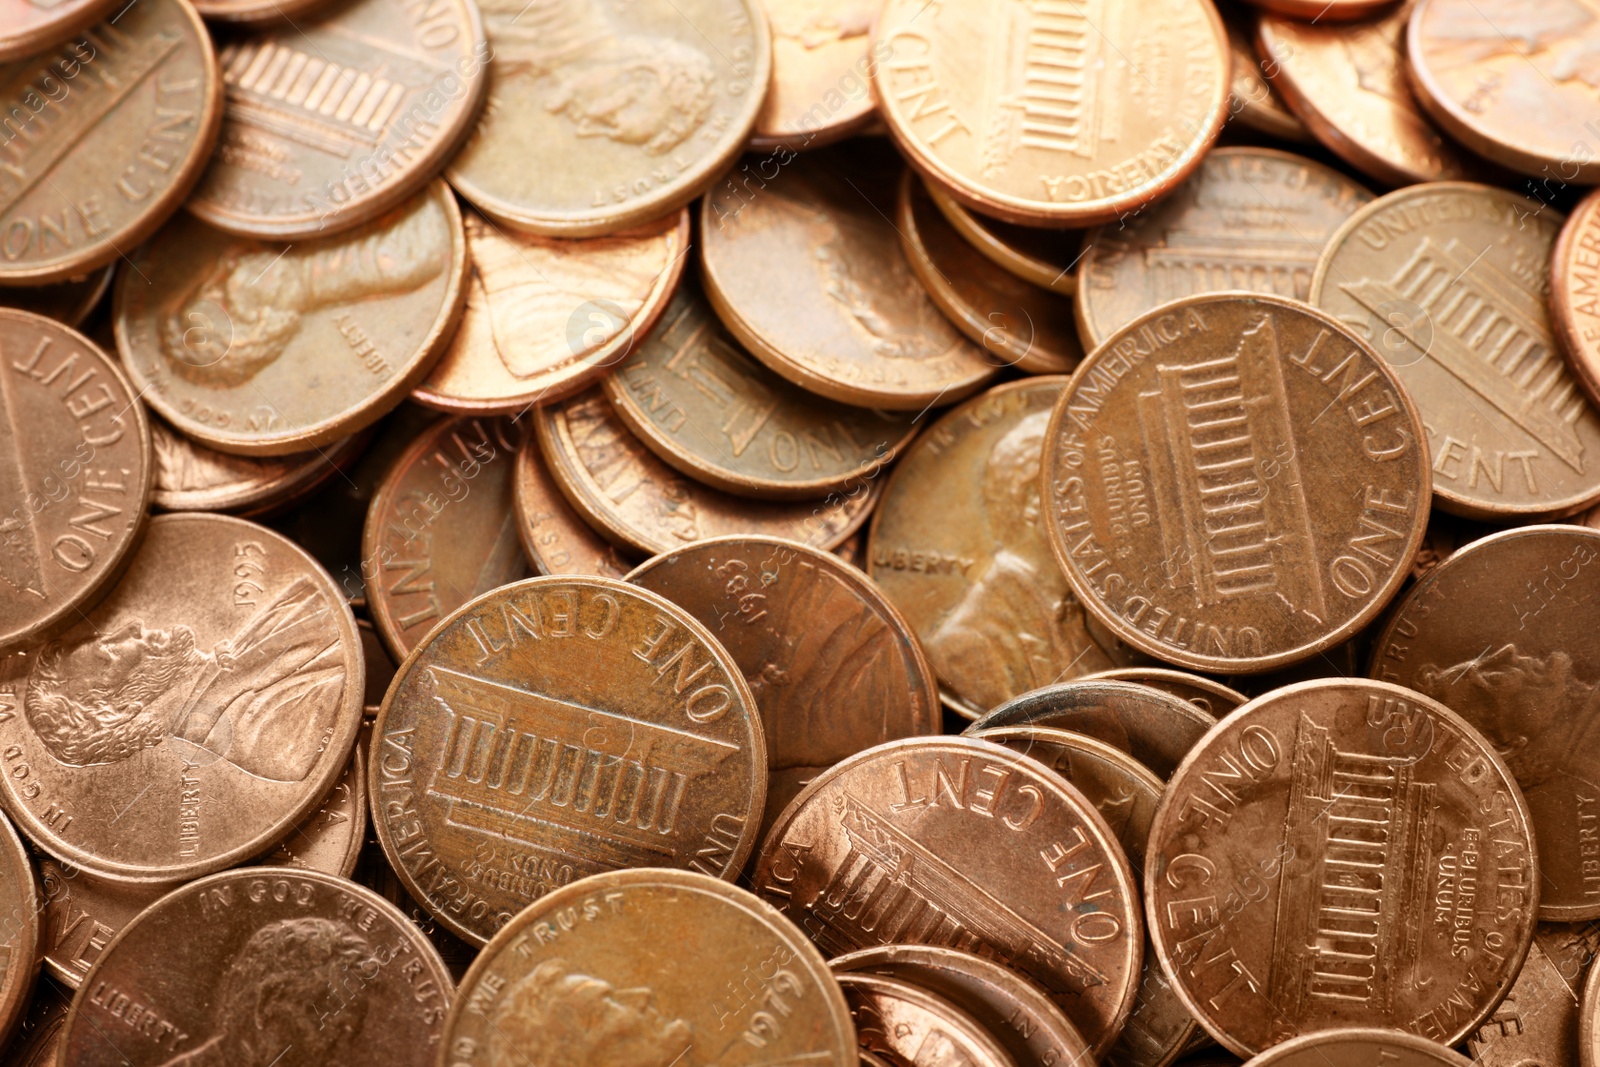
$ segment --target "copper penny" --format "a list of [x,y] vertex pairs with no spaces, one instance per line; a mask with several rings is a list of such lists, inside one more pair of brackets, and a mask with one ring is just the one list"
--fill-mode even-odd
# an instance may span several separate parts
[[987,351],[993,359],[1029,373],[1044,374],[1069,372],[1084,355],[1069,303],[1059,295],[1023,280],[979,254],[947,220],[934,204],[923,181],[908,169],[901,177],[895,220],[902,248],[912,270],[937,305],[967,338]]
[[670,551],[692,541],[729,534],[757,534],[784,537],[826,549],[834,548],[864,523],[881,489],[881,480],[856,483],[819,501],[756,501],[739,498],[683,478],[653,454],[628,429],[598,388],[556,405],[532,413],[542,457],[563,494],[584,519],[617,545],[648,555]]
[[57,1067],[59,1041],[71,1002],[71,991],[58,986],[47,977],[42,977],[36,986],[32,1000],[6,1052],[8,1064],[12,1067]]
[[1069,296],[1076,292],[1077,278],[1075,268],[1081,245],[1081,233],[1039,228],[1009,223],[972,212],[934,182],[924,179],[924,187],[949,224],[982,255],[1011,273],[1038,286]]
[[1477,731],[1444,705],[1399,686],[1361,679],[1326,679],[1284,687],[1242,706],[1206,736],[1175,773],[1157,811],[1143,881],[1153,943],[1186,1006],[1225,1047],[1245,1056],[1311,1031],[1354,1025],[1382,1025],[1452,1045],[1473,1031],[1510,989],[1532,938],[1539,887],[1528,810],[1505,765]]
[[123,569],[143,524],[152,478],[151,433],[144,410],[116,363],[84,336],[53,321],[24,312],[0,308],[0,496],[8,510],[0,516],[0,648],[25,644],[67,624],[102,596]]
[[449,973],[422,933],[395,906],[354,882],[317,872],[265,867],[229,871],[185,885],[144,910],[112,940],[86,976],[64,1026],[60,1059],[77,1067],[217,1067],[249,1064],[432,1067],[442,1055],[441,1035],[453,992]]
[[117,282],[114,308],[117,342],[124,364],[147,401],[180,432],[218,450],[245,455],[283,455],[320,447],[371,424],[401,401],[441,352],[463,307],[467,259],[460,213],[446,184],[436,181],[423,193],[358,230],[318,241],[281,245],[234,237],[184,216],[139,251]]
[[1369,345],[1335,319],[1295,301],[1262,293],[1190,296],[1129,323],[1088,357],[1055,407],[1044,447],[1045,514],[1052,547],[1076,594],[1118,637],[1141,650],[1182,666],[1219,673],[1264,671],[1306,659],[1345,640],[1378,614],[1403,582],[1426,524],[1431,486],[1422,420],[1397,376]]
[[443,418],[416,439],[391,468],[372,500],[363,531],[363,556],[374,572],[367,582],[368,612],[396,661],[403,660],[442,618],[489,590],[530,576],[519,542],[513,495],[515,458],[523,440],[523,429],[509,418]]
[[196,9],[208,20],[227,23],[242,23],[271,22],[294,18],[300,18],[322,6],[331,4],[337,0],[194,0]]
[[1291,153],[1256,147],[1224,147],[1212,151],[1198,170],[1169,198],[1135,218],[1092,230],[1086,237],[1075,307],[1084,342],[1095,347],[1138,317],[1173,299],[1225,290],[1266,292],[1300,300],[1308,298],[1317,264],[1328,239],[1350,215],[1374,198],[1367,190],[1331,168]]
[[1515,984],[1493,1013],[1465,1043],[1474,1063],[1483,1067],[1530,1067],[1544,1064],[1577,1066],[1580,1061],[1580,1002],[1584,969],[1591,964],[1600,941],[1600,931],[1577,924],[1540,923]]
[[1563,219],[1538,203],[1502,189],[1467,183],[1432,183],[1391,193],[1353,215],[1330,240],[1313,284],[1312,303],[1337,318],[1379,351],[1421,409],[1431,451],[1434,493],[1440,507],[1465,517],[1487,520],[1529,519],[1570,514],[1600,501],[1600,475],[1584,453],[1600,448],[1600,419],[1567,368],[1552,330],[1547,305],[1551,248]]
[[115,266],[108,266],[85,276],[41,287],[8,289],[0,288],[0,306],[28,311],[54,319],[74,328],[79,328],[99,304],[109,289]]
[[533,1051],[547,1067],[706,1067],[711,1064],[785,1064],[848,1067],[856,1062],[856,1041],[848,1006],[824,959],[799,930],[745,890],[695,872],[651,869],[616,871],[583,879],[532,904],[499,932],[467,973],[446,1026],[445,1067],[521,1067]]
[[364,725],[360,743],[356,746],[344,773],[318,809],[298,825],[271,851],[260,857],[257,862],[271,866],[293,867],[350,877],[366,840],[367,818],[366,768],[367,730]]
[[42,952],[42,924],[44,908],[28,853],[9,820],[0,815],[0,912],[7,917],[0,925],[0,1049],[4,1047],[29,1006]]
[[886,741],[940,732],[940,707],[936,681],[907,622],[871,580],[832,554],[773,537],[733,536],[703,540],[646,562],[627,576],[627,580],[673,601],[700,621],[726,649],[742,671],[761,713],[770,771],[764,825],[770,825],[782,808],[827,766]]
[[877,116],[869,84],[877,59],[870,47],[870,29],[879,5],[871,0],[762,0],[771,30],[773,48],[771,81],[751,136],[752,147],[801,149],[821,147],[861,130]]
[[533,434],[528,434],[518,452],[513,478],[514,513],[520,540],[529,563],[538,574],[582,574],[620,578],[633,566],[575,512],[549,472]]
[[1550,260],[1549,293],[1550,320],[1571,369],[1593,403],[1600,403],[1600,304],[1596,295],[1600,290],[1600,191],[1586,196],[1560,229]]
[[319,8],[311,19],[281,20],[227,36],[219,54],[228,103],[218,151],[186,207],[215,228],[243,237],[287,241],[323,237],[362,225],[407,202],[430,182],[471,129],[486,91],[489,51],[476,5],[468,0],[444,0],[419,6],[398,0],[348,0]]
[[1040,516],[1040,455],[1050,411],[1066,381],[1061,377],[1038,377],[998,386],[946,413],[915,442],[890,477],[869,534],[867,571],[911,622],[954,708],[971,719],[1035,687],[1110,667],[1114,660],[1087,629],[1084,612],[1052,559]]
[[1578,1047],[1580,1067],[1600,1067],[1600,969],[1591,962],[1583,987],[1583,993],[1578,1024]]
[[953,1064],[974,1067],[1020,1067],[992,1032],[958,1005],[910,980],[863,972],[846,972],[836,975],[852,1016],[861,1047],[878,1053],[902,1067],[942,1067]]
[[5,0],[0,5],[0,56],[0,62],[31,57],[61,42],[96,22],[114,6],[113,0],[60,0],[54,3],[44,0]]
[[888,0],[874,30],[874,45],[887,50],[874,73],[874,85],[888,130],[912,164],[974,210],[1008,221],[1056,226],[1087,226],[1138,210],[1171,190],[1196,167],[1225,120],[1231,66],[1225,31],[1213,5],[1195,0],[1142,0],[1132,3],[1018,5],[999,10],[983,0],[959,0],[929,8],[919,0]]
[[1291,1039],[1250,1060],[1248,1067],[1368,1067],[1378,1063],[1388,1067],[1470,1067],[1474,1062],[1435,1042],[1393,1029],[1354,1027],[1328,1030]]
[[452,184],[481,211],[507,225],[550,236],[581,237],[613,233],[675,211],[700,194],[740,151],[756,121],[772,71],[772,44],[762,4],[747,0],[484,0],[492,83],[484,115],[447,174]]
[[[718,183],[700,203],[701,255],[706,294],[729,331],[760,361],[801,387],[846,404],[916,412],[974,392],[998,371],[979,348],[957,332],[919,283],[898,242],[893,219],[895,188],[904,167],[887,147],[870,150],[855,141],[848,146],[802,156],[758,186],[735,172]],[[769,283],[774,263],[791,264],[782,287]]]
[[1509,767],[1527,801],[1540,844],[1540,917],[1551,922],[1600,919],[1600,751],[1588,739],[1600,736],[1600,531],[1555,524],[1502,531],[1462,548],[1419,581],[1406,595],[1373,646],[1372,676],[1423,692],[1466,718],[1491,742]]
[[470,209],[463,213],[470,263],[465,312],[452,342],[412,395],[419,403],[458,414],[515,414],[579,391],[624,359],[662,314],[682,274],[688,254],[690,223],[686,207],[652,224],[612,237],[581,239],[542,238],[505,231]]
[[1341,23],[1369,16],[1392,5],[1395,0],[1247,0],[1254,6],[1277,15],[1317,23]]
[[151,504],[168,511],[221,511],[253,516],[274,513],[308,494],[355,461],[367,444],[370,435],[361,432],[339,439],[324,448],[282,456],[238,456],[212,450],[174,431],[160,418],[150,420],[155,468]]
[[1212,718],[1221,718],[1248,700],[1244,694],[1210,678],[1186,672],[1157,667],[1126,667],[1110,669],[1088,676],[1083,680],[1118,680],[1141,684],[1179,697],[1193,704]]
[[1229,122],[1235,122],[1255,132],[1286,141],[1305,143],[1313,139],[1304,124],[1290,111],[1265,73],[1253,44],[1255,17],[1233,7],[1222,12],[1227,33],[1231,59]]
[[969,737],[913,738],[886,744],[845,760],[817,777],[785,811],[765,839],[751,877],[757,892],[792,918],[831,956],[876,944],[921,943],[964,949],[1022,971],[1045,987],[1099,1056],[1114,1042],[1134,1002],[1142,953],[1142,921],[1130,868],[1111,831],[1083,795],[1038,761]]
[[616,413],[654,454],[689,477],[736,495],[769,499],[804,499],[824,496],[873,477],[901,451],[919,429],[916,412],[876,412],[839,403],[801,389],[751,358],[726,331],[691,280],[680,288],[661,322],[603,383]]
[[755,841],[765,795],[767,756],[757,707],[736,662],[692,615],[654,593],[612,579],[564,576],[534,578],[484,594],[444,618],[403,664],[376,719],[369,785],[378,837],[407,890],[456,935],[481,945],[524,907],[580,877],[629,866],[680,867],[730,879],[740,870]]
[[24,714],[0,720],[0,758],[6,769],[0,800],[34,841],[57,858],[119,882],[171,882],[232,866],[274,844],[319,806],[345,769],[360,723],[363,669],[354,619],[331,579],[303,550],[275,532],[243,520],[194,512],[153,518],[127,573],[108,597],[57,638],[7,662],[4,690]]

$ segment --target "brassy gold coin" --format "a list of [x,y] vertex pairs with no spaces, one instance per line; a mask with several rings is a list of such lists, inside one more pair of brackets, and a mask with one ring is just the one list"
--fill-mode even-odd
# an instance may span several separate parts
[[389,1067],[432,1067],[441,1055],[441,1037],[453,990],[449,972],[421,930],[390,902],[347,879],[297,869],[264,867],[229,871],[191,883],[167,895],[138,916],[109,945],[84,980],[64,1027],[61,1062],[87,1067],[219,1067],[223,1065],[272,1064],[276,1067]]
[[1422,420],[1395,374],[1370,346],[1333,318],[1292,300],[1268,295],[1220,294],[1193,297],[1158,308],[1113,335],[1085,361],[1056,405],[1044,445],[1045,516],[1054,554],[1080,600],[1124,641],[1162,659],[1198,670],[1259,672],[1299,661],[1349,638],[1378,613],[1404,580],[1426,525],[1431,486]]
[[766,790],[766,748],[754,699],[736,662],[693,616],[656,594],[612,579],[562,576],[529,579],[480,596],[444,619],[402,665],[374,724],[369,786],[379,841],[407,890],[453,933],[481,946],[527,905],[578,878],[626,867],[678,867],[729,879],[739,872],[755,841]]
[[1075,292],[1077,283],[1075,267],[1081,244],[1079,232],[1045,229],[1009,223],[971,212],[938,185],[924,180],[925,189],[947,221],[980,253],[1009,272],[1040,287],[1070,296]]
[[650,869],[619,871],[590,877],[548,895],[521,912],[485,948],[465,976],[445,1029],[445,1054],[438,1062],[449,1067],[524,1067],[531,1053],[551,1067],[711,1067],[715,1065],[854,1067],[856,1035],[845,1000],[824,959],[796,927],[745,890],[695,872]]
[[955,0],[930,7],[920,0],[888,0],[874,28],[874,46],[885,51],[873,75],[887,128],[912,164],[968,207],[1010,222],[1077,227],[1105,221],[1159,199],[1197,166],[1225,119],[1232,58],[1216,8],[1202,0],[1097,0],[1089,5],[1045,3],[996,7],[984,0]]
[[773,42],[772,77],[750,141],[754,147],[801,149],[820,147],[852,134],[876,118],[869,77],[877,61],[868,36],[879,5],[872,0],[763,0]]
[[991,1031],[957,1004],[913,982],[872,973],[844,972],[836,976],[850,1010],[860,1045],[906,1067],[936,1067],[951,1063],[981,1067],[1015,1067],[1013,1059]]
[[621,578],[632,566],[571,507],[546,466],[534,434],[528,433],[518,452],[513,478],[514,513],[525,556],[538,574],[583,574]]
[[234,237],[185,216],[177,219],[137,253],[117,284],[114,311],[117,342],[124,364],[148,403],[181,432],[221,451],[249,455],[282,455],[320,447],[376,422],[402,400],[446,343],[463,307],[467,258],[459,209],[446,184],[437,180],[426,191],[368,225],[336,237],[282,246]]
[[96,21],[116,5],[113,0],[0,0],[0,62],[29,57],[65,40]]
[[0,815],[0,993],[0,1048],[4,1047],[28,1008],[43,951],[42,936],[44,908],[28,852],[9,820]]
[[1391,1029],[1369,1028],[1328,1029],[1287,1041],[1250,1060],[1249,1067],[1372,1067],[1375,1063],[1387,1067],[1469,1067],[1481,1061],[1469,1061],[1458,1053],[1433,1041]]
[[354,619],[334,583],[306,552],[276,532],[240,519],[203,513],[154,517],[127,572],[109,596],[59,637],[11,658],[1,683],[20,713],[0,721],[5,770],[0,800],[34,841],[58,858],[110,879],[128,882],[169,882],[227,868],[272,846],[321,804],[345,768],[361,722],[363,667]]
[[212,450],[174,431],[162,419],[151,419],[152,439],[155,467],[151,501],[154,506],[169,511],[224,511],[249,516],[273,513],[312,492],[317,486],[356,461],[371,437],[361,432],[336,440],[325,448],[282,456],[239,456]]
[[772,44],[762,4],[750,0],[482,0],[489,41],[491,86],[486,111],[448,172],[451,183],[481,211],[507,225],[550,236],[598,236],[651,220],[685,205],[706,188],[743,146],[756,120],[772,71]]
[[1473,727],[1442,704],[1396,685],[1357,679],[1328,679],[1287,686],[1249,703],[1224,720],[1193,750],[1171,780],[1152,829],[1144,880],[1152,940],[1187,1007],[1223,1045],[1245,1057],[1307,1032],[1351,1025],[1382,1025],[1452,1045],[1474,1030],[1511,987],[1532,937],[1540,882],[1527,808],[1506,766]]

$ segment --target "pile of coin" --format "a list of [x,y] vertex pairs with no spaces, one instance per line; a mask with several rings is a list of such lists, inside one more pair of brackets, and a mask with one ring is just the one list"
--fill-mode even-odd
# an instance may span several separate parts
[[1600,565],[1600,177],[1600,11],[1591,0],[103,0],[0,0],[0,1046],[28,1067],[1217,1067],[1600,1065]]

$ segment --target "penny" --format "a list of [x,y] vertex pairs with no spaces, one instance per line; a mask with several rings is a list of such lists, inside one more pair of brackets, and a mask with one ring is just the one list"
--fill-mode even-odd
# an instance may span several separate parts
[[29,1006],[39,968],[41,941],[41,920],[44,909],[27,851],[10,821],[0,815],[0,906],[7,918],[0,926],[0,1048],[4,1047]]
[[1588,738],[1600,736],[1600,531],[1562,525],[1525,527],[1492,534],[1460,550],[1416,583],[1399,605],[1373,646],[1371,676],[1412,688],[1442,702],[1472,723],[1497,750],[1522,788],[1540,844],[1540,918],[1549,922],[1600,919],[1600,882],[1585,864],[1590,815],[1600,819],[1600,754]]
[[1253,44],[1255,17],[1236,9],[1221,12],[1227,33],[1231,60],[1229,122],[1236,121],[1250,130],[1281,140],[1304,143],[1313,140],[1305,126],[1288,108],[1265,73]]
[[538,574],[580,574],[621,578],[632,566],[575,512],[550,474],[533,434],[528,434],[518,452],[513,477],[514,516],[525,556]]
[[1292,1039],[1250,1060],[1248,1067],[1364,1067],[1379,1063],[1391,1067],[1467,1067],[1480,1061],[1470,1061],[1456,1052],[1424,1038],[1391,1029],[1354,1027],[1346,1029],[1335,1029]]
[[467,259],[460,215],[448,186],[436,181],[426,191],[366,226],[337,237],[282,246],[229,235],[186,216],[178,219],[138,252],[119,278],[113,300],[117,342],[125,367],[150,405],[180,432],[217,450],[246,455],[283,455],[318,448],[370,425],[402,400],[446,344],[463,306]]
[[395,463],[372,499],[363,531],[363,557],[374,565],[367,583],[368,612],[396,662],[404,659],[441,619],[482,594],[530,575],[519,543],[513,493],[515,459],[525,432],[511,419],[443,418],[418,437]]
[[541,454],[561,491],[584,519],[617,545],[648,555],[670,551],[694,540],[730,534],[755,534],[784,537],[827,550],[837,546],[864,523],[881,488],[880,481],[859,482],[820,501],[766,502],[741,499],[681,477],[633,436],[598,388],[532,414]]
[[1168,785],[1152,829],[1144,881],[1152,941],[1186,1006],[1225,1047],[1246,1057],[1303,1033],[1352,1025],[1385,1026],[1451,1045],[1475,1030],[1511,987],[1531,940],[1539,890],[1528,811],[1505,765],[1474,728],[1442,704],[1396,685],[1360,679],[1325,679],[1286,687],[1250,702],[1221,722],[1187,757]]
[[330,2],[330,0],[195,0],[195,6],[201,15],[213,21],[232,23],[272,22],[290,18],[299,18]]
[[856,753],[888,741],[940,732],[938,686],[910,626],[879,589],[861,572],[829,553],[772,537],[736,536],[707,539],[649,560],[626,577],[628,581],[671,600],[701,622],[728,651],[748,682],[762,719],[770,773],[763,826],[769,826],[787,803],[824,769]]
[[0,288],[0,306],[29,311],[59,321],[68,326],[78,329],[98,305],[108,290],[114,271],[112,265],[84,276],[46,286],[12,289]]
[[1118,680],[1141,684],[1179,697],[1189,702],[1214,719],[1221,718],[1248,700],[1244,694],[1215,680],[1186,672],[1156,667],[1125,667],[1106,670],[1085,677],[1084,681],[1099,680]]
[[919,0],[889,0],[874,30],[874,46],[884,50],[873,81],[890,134],[914,166],[972,209],[1007,221],[1052,226],[1085,226],[1139,210],[1171,190],[1196,167],[1225,120],[1231,67],[1225,31],[1213,5],[1195,0],[1155,0],[1062,7],[1029,5],[998,11],[982,0],[961,0],[929,8]]
[[263,855],[258,862],[267,865],[315,870],[348,878],[353,872],[366,837],[367,820],[366,769],[365,765],[366,733],[364,727],[361,742],[356,745],[345,771],[319,808],[298,825],[271,851]]
[[1600,933],[1577,925],[1540,923],[1515,984],[1495,1011],[1465,1043],[1474,1063],[1487,1067],[1519,1067],[1532,1064],[1578,1064],[1580,1059],[1580,1002],[1583,970],[1594,957]]
[[1247,0],[1252,4],[1268,12],[1286,17],[1314,22],[1340,23],[1363,18],[1383,10],[1392,4],[1394,0]]
[[1579,1062],[1582,1067],[1597,1067],[1600,1063],[1600,968],[1590,964],[1583,988],[1583,995],[1578,1026],[1578,1042]]
[[1051,557],[1040,515],[1040,455],[1050,411],[1067,380],[1040,376],[998,386],[942,415],[910,448],[890,476],[869,534],[866,569],[912,625],[955,710],[971,719],[1037,686],[1114,666],[1112,658],[1087,629],[1083,611]]
[[1582,200],[1560,229],[1550,260],[1549,295],[1550,320],[1570,368],[1592,402],[1600,404],[1600,305],[1593,296],[1600,273],[1600,191]]
[[272,513],[305,496],[355,461],[364,449],[370,436],[362,432],[341,438],[322,449],[282,456],[238,456],[212,450],[172,430],[161,418],[150,420],[155,468],[151,504],[168,511],[226,511],[252,516]]
[[[470,132],[484,96],[490,54],[476,5],[466,0],[450,0],[418,6],[398,0],[351,0],[318,8],[310,18],[271,22],[228,37],[219,55],[228,103],[216,155],[186,206],[191,213],[220,230],[242,237],[290,242],[324,237],[365,224],[406,203],[423,190]],[[405,268],[368,257],[364,273]],[[370,282],[363,296],[389,287]]]
[[913,982],[874,973],[838,973],[837,981],[847,1001],[860,1045],[906,1067],[942,1067],[948,1063],[977,1067],[1020,1067],[993,1033],[961,1007]]
[[747,891],[696,872],[649,869],[614,871],[566,886],[524,910],[494,938],[467,973],[446,1026],[446,1055],[438,1061],[451,1067],[518,1067],[534,1049],[547,1064],[704,1067],[712,1063],[811,1064],[845,1067],[856,1062],[856,1042],[846,1001],[823,959],[798,930]]
[[804,499],[824,496],[872,478],[901,451],[919,429],[915,412],[884,413],[842,404],[803,390],[746,355],[718,321],[694,283],[683,284],[660,323],[602,384],[615,412],[650,450],[672,467],[694,479],[736,495],[769,499]]
[[320,805],[344,770],[360,724],[363,670],[354,620],[332,580],[302,549],[266,528],[232,517],[195,513],[154,517],[127,573],[107,598],[57,638],[9,659],[1,686],[24,714],[0,720],[0,759],[6,768],[0,800],[33,840],[53,856],[108,879],[145,884],[191,878],[236,864],[274,844]]
[[1045,524],[1058,562],[1084,605],[1128,644],[1180,666],[1219,673],[1260,672],[1304,660],[1349,638],[1379,613],[1402,583],[1426,525],[1431,485],[1422,420],[1396,374],[1373,349],[1338,321],[1299,302],[1267,294],[1220,294],[1186,297],[1133,321],[1089,356],[1055,406],[1044,447]]
[[1013,274],[1038,286],[1069,296],[1076,291],[1077,277],[1074,268],[1078,259],[1081,234],[1075,231],[1050,230],[1004,222],[971,212],[936,184],[925,180],[924,187],[946,220],[981,254]]
[[1257,43],[1264,69],[1288,106],[1318,141],[1358,170],[1382,184],[1392,186],[1469,177],[1479,167],[1470,155],[1444,137],[1423,113],[1406,82],[1403,49],[1407,4],[1401,3],[1372,18],[1353,23],[1329,24],[1263,14],[1257,25]]
[[401,910],[412,924],[422,932],[442,958],[454,981],[458,984],[480,952],[477,946],[469,945],[440,925],[429,912],[405,891],[385,857],[382,849],[374,837],[363,851],[352,879],[377,893]]
[[908,170],[902,175],[895,218],[902,249],[916,276],[937,305],[967,338],[987,351],[992,358],[1026,372],[1042,374],[1069,372],[1084,355],[1069,303],[1060,296],[1021,279],[979,254],[946,219],[934,204],[922,180]]
[[[946,319],[918,281],[898,242],[892,218],[895,187],[904,168],[890,149],[857,143],[799,157],[769,180],[754,185],[736,172],[715,185],[700,204],[702,273],[707,297],[729,331],[758,360],[802,388],[848,405],[917,411],[964,397],[995,375],[997,368]],[[792,264],[781,287],[770,283],[773,263]]]
[[1198,170],[1172,196],[1133,219],[1095,229],[1086,236],[1075,307],[1085,344],[1096,346],[1140,316],[1174,299],[1225,290],[1265,292],[1304,301],[1310,293],[1313,276],[1327,240],[1353,213],[1373,199],[1370,192],[1333,169],[1291,153],[1257,147],[1226,147],[1213,150]]
[[227,871],[189,884],[160,899],[124,928],[106,947],[85,978],[62,1031],[60,1061],[84,1067],[173,1067],[271,1063],[292,1067],[327,1064],[429,1067],[442,1058],[441,1037],[453,990],[449,974],[431,945],[400,911],[374,893],[348,880],[317,872],[267,867]]
[[465,312],[453,339],[413,394],[417,402],[457,414],[515,414],[579,391],[622,360],[663,313],[684,269],[689,244],[690,216],[685,208],[640,229],[612,237],[581,239],[544,238],[507,232],[469,209],[463,213],[470,263]]
[[762,4],[740,0],[484,0],[492,82],[486,111],[447,174],[452,184],[481,211],[504,224],[548,236],[581,237],[613,233],[675,211],[703,192],[740,151],[757,119],[772,70],[772,44]]
[[0,62],[28,58],[70,37],[96,22],[115,5],[109,0],[63,0],[57,3],[41,3],[36,0],[5,0],[0,5],[0,55]]
[[71,1002],[71,991],[59,988],[46,975],[38,982],[31,1002],[6,1053],[11,1067],[56,1067],[60,1036]]
[[750,138],[753,148],[818,148],[856,133],[877,117],[869,86],[871,72],[878,58],[871,52],[869,34],[879,6],[872,0],[765,0],[761,5],[770,24],[773,50],[771,81]]
[[444,618],[402,666],[375,721],[369,787],[379,840],[407,890],[455,934],[480,946],[524,907],[575,879],[619,868],[645,866],[689,868],[719,877],[735,877],[753,846],[766,793],[766,748],[756,705],[736,662],[692,615],[654,593],[608,578],[562,576],[534,578],[484,594]]
[[1600,476],[1584,452],[1600,448],[1600,420],[1567,367],[1552,331],[1547,302],[1551,249],[1562,218],[1535,202],[1503,189],[1467,183],[1433,183],[1391,193],[1356,213],[1331,237],[1313,284],[1311,303],[1337,318],[1378,350],[1420,408],[1428,434],[1435,498],[1441,508],[1464,517],[1484,520],[1533,519],[1571,514],[1600,501]]
[[1130,869],[1109,828],[1082,794],[1037,761],[969,736],[895,741],[849,758],[821,774],[788,806],[764,841],[751,877],[757,892],[802,926],[826,954],[838,955],[874,944],[933,944],[970,951],[1021,971],[1044,986],[1099,1056],[1114,1042],[1134,1002],[1142,951],[1141,915]]

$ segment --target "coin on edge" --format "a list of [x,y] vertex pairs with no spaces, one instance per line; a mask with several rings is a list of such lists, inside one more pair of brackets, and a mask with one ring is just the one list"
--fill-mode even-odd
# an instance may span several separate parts
[[1009,223],[971,212],[937,185],[924,179],[924,188],[948,222],[982,255],[1011,273],[1040,287],[1069,296],[1075,292],[1077,281],[1075,268],[1081,245],[1081,232],[1046,229]]
[[1456,1052],[1433,1041],[1394,1029],[1358,1028],[1325,1030],[1289,1040],[1251,1059],[1246,1067],[1370,1067],[1376,1063],[1386,1067],[1471,1067],[1479,1061],[1470,1061]]
[[0,914],[7,916],[0,924],[0,1050],[4,1048],[29,1006],[39,971],[42,952],[44,906],[28,852],[10,821],[0,814]]
[[538,574],[576,574],[621,578],[633,565],[576,513],[547,469],[534,434],[528,433],[518,452],[513,478],[514,510],[518,533],[526,558]]
[[869,972],[843,971],[836,975],[853,1018],[861,1049],[875,1052],[906,1067],[942,1067],[946,1064],[960,1064],[966,1067],[1019,1067],[994,1033],[953,1001],[909,980]]
[[356,433],[337,440],[322,449],[282,456],[239,456],[212,450],[178,433],[158,417],[151,420],[155,472],[151,501],[155,507],[169,511],[225,511],[249,517],[277,512],[314,491],[321,484],[356,461],[370,440],[370,434]]
[[1550,321],[1559,339],[1570,369],[1593,403],[1600,403],[1600,304],[1595,294],[1600,291],[1600,190],[1583,199],[1561,227],[1550,259],[1549,298]]
[[115,268],[112,264],[88,275],[41,287],[17,288],[0,288],[0,307],[29,311],[58,321],[72,328],[79,328],[99,304],[109,290]]
[[1131,682],[1154,688],[1186,700],[1214,719],[1221,718],[1249,700],[1244,694],[1211,678],[1187,672],[1157,667],[1126,667],[1112,669],[1085,676],[1083,681],[1102,680],[1117,680]]
[[773,42],[771,81],[750,138],[751,148],[800,150],[821,147],[855,134],[877,117],[870,89],[871,71],[878,61],[870,46],[870,29],[880,6],[873,0],[763,0]]
[[28,58],[64,41],[96,22],[115,6],[115,0],[60,0],[54,3],[41,3],[36,0],[0,0],[0,55],[0,62]]

